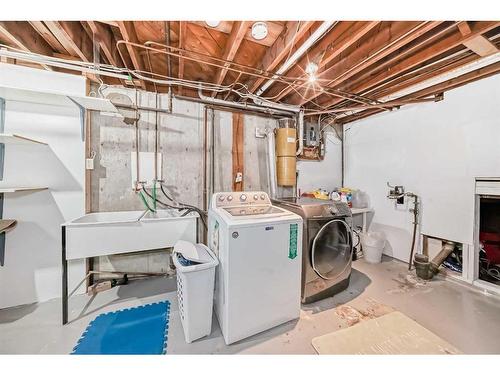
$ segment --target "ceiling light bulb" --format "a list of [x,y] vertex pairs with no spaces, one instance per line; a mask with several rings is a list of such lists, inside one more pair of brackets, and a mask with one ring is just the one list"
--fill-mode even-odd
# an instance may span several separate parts
[[210,27],[215,28],[219,26],[220,22],[221,21],[217,21],[211,20],[213,21],[205,21],[206,24]]
[[315,82],[317,78],[314,74],[310,74],[308,78],[308,82],[310,83],[314,83]]
[[318,65],[314,62],[309,62],[306,67],[305,72],[309,75],[311,76],[315,74],[318,70]]
[[252,26],[251,33],[252,37],[257,40],[261,40],[265,38],[268,34],[268,28],[266,23],[264,22],[255,22]]

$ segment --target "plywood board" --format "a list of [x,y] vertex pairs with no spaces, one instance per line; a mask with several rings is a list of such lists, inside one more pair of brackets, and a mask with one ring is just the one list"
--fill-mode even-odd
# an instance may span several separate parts
[[462,353],[453,346],[400,312],[393,312],[374,319],[364,321],[351,327],[313,338],[312,345],[319,354],[387,354],[391,355],[398,354],[457,354]]

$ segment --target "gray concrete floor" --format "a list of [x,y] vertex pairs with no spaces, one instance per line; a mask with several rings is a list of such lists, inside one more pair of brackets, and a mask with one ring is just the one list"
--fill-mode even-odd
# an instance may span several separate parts
[[339,307],[349,306],[359,311],[372,311],[389,307],[402,312],[447,341],[465,353],[500,353],[500,300],[497,296],[485,295],[470,287],[449,280],[437,279],[426,283],[416,282],[412,274],[408,275],[405,264],[385,257],[381,264],[373,265],[360,260],[355,262],[349,288],[336,296],[302,307],[300,319],[282,325],[229,346],[225,345],[215,316],[213,321],[212,334],[191,344],[185,343],[176,300],[175,279],[159,278],[138,281],[100,293],[93,298],[84,295],[72,297],[70,301],[70,323],[62,328],[60,321],[60,299],[55,299],[47,302],[0,310],[0,353],[49,354],[60,354],[69,353],[90,321],[101,313],[166,299],[171,301],[170,325],[168,339],[168,354],[218,354],[243,353],[266,354],[315,354],[310,339],[324,334],[347,327],[351,322],[339,313]]

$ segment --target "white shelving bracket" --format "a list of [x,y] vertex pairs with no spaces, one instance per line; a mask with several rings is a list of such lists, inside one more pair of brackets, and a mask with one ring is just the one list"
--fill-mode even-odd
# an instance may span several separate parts
[[[5,128],[5,99],[0,97],[0,133],[3,133]],[[0,144],[0,181],[4,180],[3,179],[4,166],[5,154],[5,144],[1,143],[3,144]]]
[[80,120],[81,132],[81,136],[82,142],[85,142],[85,125],[86,113],[86,109],[80,104],[71,97],[69,96],[66,97],[73,102],[79,109],[80,113]]

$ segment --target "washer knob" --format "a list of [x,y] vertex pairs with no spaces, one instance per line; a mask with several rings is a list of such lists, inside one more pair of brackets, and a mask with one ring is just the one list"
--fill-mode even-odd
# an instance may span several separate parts
[[262,199],[260,200],[265,200],[266,197],[265,194],[261,194],[260,198]]
[[230,194],[227,198],[227,201],[232,201],[233,199],[233,198]]
[[219,196],[219,201],[222,202],[225,200],[225,197],[222,195]]
[[253,197],[254,200],[258,200],[258,196],[256,193]]
[[247,199],[247,198],[246,194],[241,194],[240,199],[242,201],[246,201]]

